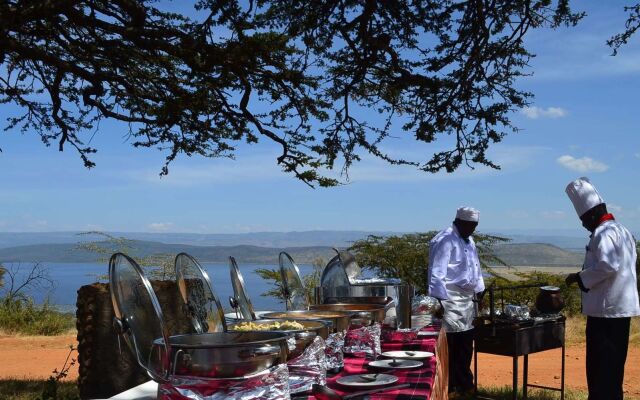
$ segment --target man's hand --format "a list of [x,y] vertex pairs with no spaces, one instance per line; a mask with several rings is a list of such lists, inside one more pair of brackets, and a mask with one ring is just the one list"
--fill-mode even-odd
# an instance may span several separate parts
[[578,273],[569,273],[565,279],[565,282],[567,286],[571,286],[572,284],[577,283],[579,278]]

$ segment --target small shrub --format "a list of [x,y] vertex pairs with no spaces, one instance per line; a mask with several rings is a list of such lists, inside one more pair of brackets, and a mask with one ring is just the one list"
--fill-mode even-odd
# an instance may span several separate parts
[[41,396],[37,400],[76,400],[80,398],[74,393],[64,393],[62,384],[64,379],[68,376],[69,370],[76,364],[77,359],[72,357],[77,351],[76,347],[70,344],[69,348],[69,352],[61,369],[55,369],[52,374],[43,385]]
[[74,328],[75,319],[72,313],[62,313],[54,309],[46,302],[41,305],[35,304],[32,299],[18,298],[10,299],[6,298],[0,300],[0,330],[6,333],[13,334],[17,333],[29,335],[42,335],[51,336],[61,334]]

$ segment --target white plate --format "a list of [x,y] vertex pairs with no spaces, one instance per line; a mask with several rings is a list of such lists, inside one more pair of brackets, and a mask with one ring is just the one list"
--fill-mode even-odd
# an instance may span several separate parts
[[423,360],[428,358],[434,356],[434,353],[430,352],[420,351],[390,351],[386,352],[383,352],[381,355],[388,358],[404,359],[417,360]]
[[427,337],[432,336],[438,336],[439,334],[439,332],[435,331],[419,331],[417,334],[417,336]]
[[395,364],[393,359],[386,359],[382,360],[378,360],[370,362],[368,366],[377,368],[394,369],[408,369],[415,368],[419,367],[423,365],[422,361],[413,360],[399,359],[395,360]]
[[[398,381],[399,378],[393,375],[385,374],[361,374],[359,375],[351,375],[345,376],[338,378],[336,382],[341,385],[351,387],[358,387],[362,388],[367,387],[374,387],[388,385],[392,384]],[[362,375],[367,376],[375,377],[376,379],[372,381],[369,381],[362,378]]]

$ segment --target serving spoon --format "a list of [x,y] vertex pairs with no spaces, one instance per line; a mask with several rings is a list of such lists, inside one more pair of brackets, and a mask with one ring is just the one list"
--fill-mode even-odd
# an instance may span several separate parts
[[381,388],[358,392],[348,394],[343,396],[339,394],[335,391],[325,386],[313,384],[312,389],[312,394],[319,400],[345,400],[355,398],[361,396],[385,391],[402,389],[410,386],[410,384],[404,384],[393,386]]
[[359,378],[367,382],[373,382],[377,380],[379,374],[375,373],[377,374],[363,374],[359,375]]

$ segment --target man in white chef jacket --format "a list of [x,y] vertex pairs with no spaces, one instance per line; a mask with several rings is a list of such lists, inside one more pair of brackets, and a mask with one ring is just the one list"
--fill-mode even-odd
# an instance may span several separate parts
[[472,235],[478,225],[479,211],[469,207],[462,207],[457,210],[456,217],[451,226],[438,233],[430,242],[429,253],[428,283],[430,296],[439,299],[443,308],[443,326],[447,334],[449,361],[449,392],[463,393],[473,389],[473,376],[470,368],[473,350],[473,321],[477,311],[473,297],[485,289],[477,251]]
[[582,271],[567,276],[566,280],[567,286],[577,282],[582,292],[582,313],[587,316],[586,337],[586,366],[589,400],[612,400],[623,399],[623,378],[629,337],[630,317],[640,315],[640,306],[636,282],[636,242],[632,234],[609,213],[601,196],[591,182],[586,178],[580,178],[568,184],[566,191],[583,225],[591,234]]

